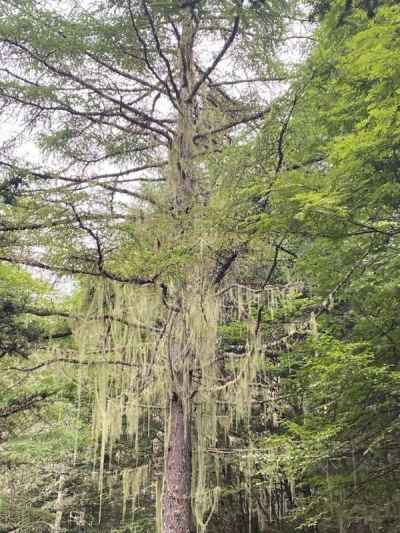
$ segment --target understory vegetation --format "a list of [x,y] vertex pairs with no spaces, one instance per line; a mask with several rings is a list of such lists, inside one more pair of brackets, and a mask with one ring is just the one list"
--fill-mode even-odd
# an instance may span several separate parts
[[0,533],[61,532],[168,533],[400,533],[400,48],[400,7],[395,0],[247,0],[96,0],[84,2],[0,0],[0,353]]

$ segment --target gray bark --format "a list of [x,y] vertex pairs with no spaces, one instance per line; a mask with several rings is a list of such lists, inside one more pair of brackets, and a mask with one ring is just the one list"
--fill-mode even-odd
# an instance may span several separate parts
[[[193,522],[191,499],[192,465],[192,451],[190,417],[190,394],[187,389],[179,395],[176,391],[180,391],[183,380],[182,356],[179,346],[175,346],[171,359],[173,370],[172,380],[176,382],[171,398],[169,427],[164,479],[164,486],[162,504],[162,533],[191,533]],[[175,196],[175,210],[182,213],[188,213],[193,203],[195,192],[195,185],[193,167],[194,107],[193,101],[188,101],[193,85],[193,42],[195,34],[195,28],[190,9],[187,9],[180,44],[180,58],[179,117],[170,154],[169,168],[170,174],[169,179],[170,185]],[[183,405],[183,397],[188,404]]]
[[189,428],[185,429],[187,425],[186,416],[181,400],[175,394],[171,400],[170,415],[170,429],[168,437],[168,442],[163,500],[163,533],[191,533],[192,529],[191,486],[192,471],[191,450],[191,436]]

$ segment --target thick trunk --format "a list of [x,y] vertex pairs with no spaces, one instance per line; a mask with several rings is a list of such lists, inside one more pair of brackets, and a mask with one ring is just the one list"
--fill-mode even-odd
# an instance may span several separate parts
[[191,445],[190,430],[186,427],[185,417],[186,417],[181,400],[175,394],[171,402],[170,423],[170,428],[168,438],[168,446],[166,460],[166,464],[162,510],[163,533],[192,533],[191,487],[191,477],[192,473],[191,454]]
[[195,35],[194,21],[190,9],[186,11],[186,15],[183,25],[179,49],[180,55],[180,63],[179,112],[173,145],[170,154],[170,184],[175,194],[175,208],[182,213],[189,212],[194,199],[195,185],[193,163],[193,156],[195,128],[195,102],[190,98],[193,88],[194,71],[193,52],[193,46]]
[[[162,533],[192,533],[193,527],[191,497],[192,471],[192,451],[190,417],[190,380],[183,379],[186,371],[182,365],[181,341],[177,340],[177,344],[171,354],[172,379],[176,386],[172,390],[181,390],[181,398],[176,392],[172,393],[170,411],[168,441],[167,445],[162,506]],[[188,214],[192,206],[195,193],[195,185],[193,164],[194,104],[190,96],[192,91],[194,74],[193,47],[195,32],[194,17],[191,9],[186,7],[179,48],[180,66],[179,105],[179,114],[174,138],[170,153],[170,185],[175,194],[175,210],[182,214]],[[185,410],[182,397],[187,404]]]

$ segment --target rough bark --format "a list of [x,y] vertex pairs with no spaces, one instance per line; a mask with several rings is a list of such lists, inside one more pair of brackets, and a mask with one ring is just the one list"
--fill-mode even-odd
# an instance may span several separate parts
[[170,414],[170,428],[168,438],[168,445],[166,459],[166,465],[163,501],[163,533],[192,533],[191,484],[192,471],[191,452],[191,434],[187,424],[186,415],[181,401],[175,393],[171,401]]
[[[191,499],[192,465],[191,457],[192,453],[190,418],[190,392],[186,390],[180,395],[173,391],[171,401],[168,440],[164,478],[164,488],[162,506],[162,533],[191,533],[193,522]],[[193,44],[196,30],[191,10],[187,8],[180,41],[179,59],[180,69],[179,104],[179,116],[173,141],[170,152],[169,171],[170,171],[169,182],[174,193],[175,211],[188,214],[192,206],[195,194],[195,184],[193,166],[193,140],[195,131],[194,108],[194,102],[189,100],[193,85]],[[182,373],[182,354],[177,345],[171,355],[171,365],[173,369],[172,379],[175,383],[175,391],[182,389],[183,378]],[[181,398],[185,397],[185,407]]]
[[170,174],[169,181],[175,193],[175,207],[178,211],[187,212],[190,208],[194,199],[195,187],[195,181],[193,169],[193,141],[195,133],[195,106],[194,101],[189,98],[193,88],[194,69],[193,54],[193,47],[196,29],[191,14],[187,13],[183,25],[182,34],[180,39],[179,54],[180,76],[179,91],[179,114],[172,146],[170,152]]

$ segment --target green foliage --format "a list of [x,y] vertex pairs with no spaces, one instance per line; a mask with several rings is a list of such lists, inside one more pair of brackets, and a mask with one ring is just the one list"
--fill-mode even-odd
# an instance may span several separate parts
[[[266,442],[267,448],[281,445],[287,458],[283,468],[287,476],[293,476],[293,470],[297,470],[298,490],[303,492],[295,518],[305,519],[304,525],[316,520],[322,524],[342,519],[346,528],[356,527],[360,520],[372,530],[381,527],[397,527],[397,518],[393,511],[400,496],[398,492],[398,467],[393,455],[400,428],[395,413],[397,409],[400,372],[380,362],[367,345],[346,343],[323,336],[313,341],[305,348],[309,353],[301,363],[300,369],[290,378],[294,402],[300,394],[302,398],[303,414],[284,424],[283,435]],[[307,496],[307,488],[311,487],[313,492]]]
[[284,456],[281,468],[286,477],[296,477],[296,508],[292,515],[293,526],[313,531],[318,527],[318,531],[398,531],[398,501],[399,458],[395,443],[399,436],[398,409],[399,372],[398,357],[399,328],[398,271],[399,229],[398,150],[400,139],[398,106],[400,74],[399,7],[387,1],[369,11],[363,3],[330,2],[322,5],[323,20],[318,33],[318,43],[294,89],[300,95],[286,136],[284,169],[276,181],[272,195],[272,212],[260,216],[260,231],[273,227],[290,233],[297,252],[296,273],[305,283],[312,299],[303,307],[318,310],[318,336],[292,345],[287,354],[281,356],[277,371],[282,376],[287,399],[282,405],[285,416],[277,435],[266,439],[267,457]]
[[47,284],[34,278],[25,271],[12,265],[0,264],[0,315],[1,319],[0,328],[0,358],[9,355],[19,355],[26,358],[33,348],[46,333],[49,325],[45,320],[26,315],[23,310],[41,301],[46,301],[45,294],[48,290]]
[[[7,525],[34,529],[54,522],[60,472],[66,470],[64,525],[68,514],[70,530],[143,532],[154,529],[153,488],[123,518],[127,494],[146,492],[128,476],[137,467],[151,462],[156,476],[161,476],[164,433],[160,404],[165,407],[173,395],[167,378],[171,363],[179,390],[192,380],[188,363],[184,373],[178,362],[170,360],[171,337],[182,339],[195,361],[195,379],[204,386],[187,395],[196,414],[194,435],[202,440],[195,447],[198,486],[192,496],[203,519],[210,512],[210,531],[244,531],[253,519],[254,531],[293,531],[296,527],[310,532],[394,533],[399,531],[400,8],[395,1],[347,0],[310,1],[310,19],[321,21],[310,57],[296,74],[287,92],[277,97],[256,136],[245,131],[231,136],[201,133],[237,118],[239,105],[248,113],[256,101],[249,89],[241,101],[204,86],[197,100],[193,167],[197,171],[196,196],[191,209],[179,210],[165,183],[170,148],[175,142],[176,112],[172,103],[168,111],[156,109],[172,89],[169,67],[176,75],[180,60],[171,44],[171,16],[179,27],[184,14],[176,1],[148,1],[166,56],[159,55],[151,26],[137,5],[117,1],[76,6],[68,14],[49,3],[1,1],[0,39],[18,64],[18,76],[2,70],[0,95],[5,107],[22,105],[33,139],[47,159],[49,171],[18,163],[10,155],[1,161],[1,251],[32,266],[40,255],[43,268],[75,274],[80,288],[69,298],[54,303],[54,293],[25,270],[0,263],[0,370],[3,372],[0,399],[3,483],[0,488],[0,516]],[[284,76],[288,73],[276,59],[287,16],[296,16],[288,2],[192,2],[193,11],[206,27],[216,24],[215,39],[224,39],[239,10],[243,29],[233,56],[238,63],[262,75]],[[137,190],[128,166],[158,169],[158,182]],[[91,479],[90,439],[102,442],[100,479]],[[151,295],[146,300],[143,286],[117,290],[110,281],[144,279]],[[206,310],[203,286],[216,288],[219,311]],[[65,314],[87,314],[86,321],[72,320],[77,341],[69,339]],[[78,371],[67,364],[48,365],[49,357],[69,359]],[[98,417],[90,430],[91,406],[98,399]],[[146,396],[154,367],[158,384]],[[146,60],[163,74],[154,80]],[[136,408],[148,400],[155,414]],[[122,490],[121,479],[131,479],[133,487]],[[212,503],[215,494],[221,495],[221,510]],[[105,161],[108,177],[98,173]],[[125,203],[119,197],[126,191],[131,201]],[[100,299],[101,289],[108,288],[106,300]],[[102,315],[114,310],[116,321]],[[65,340],[51,339],[64,330]],[[130,17],[137,17],[138,33]]]

